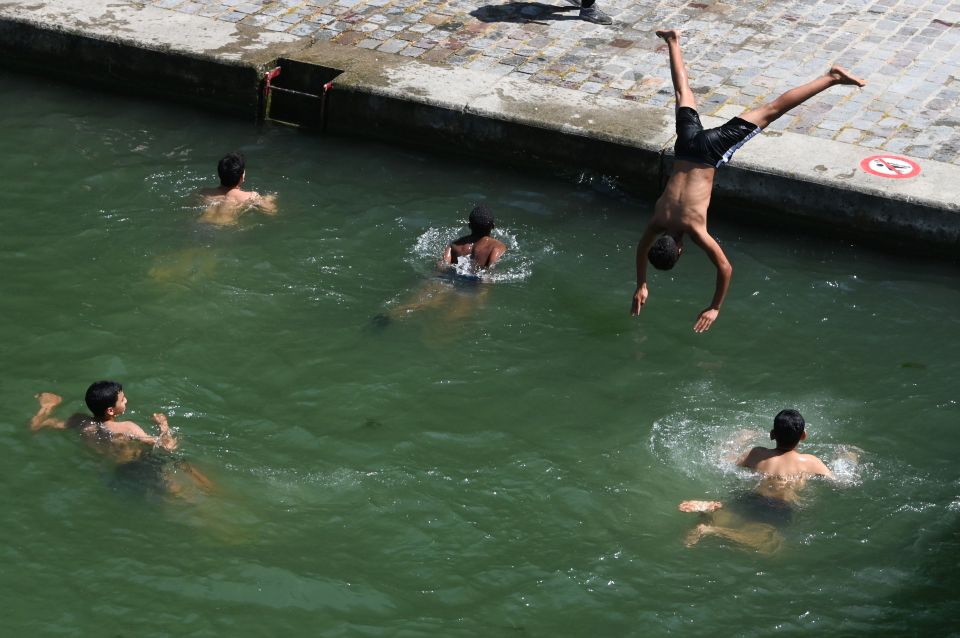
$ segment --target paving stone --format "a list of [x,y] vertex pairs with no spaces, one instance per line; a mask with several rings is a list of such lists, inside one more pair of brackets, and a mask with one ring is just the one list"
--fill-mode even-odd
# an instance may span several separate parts
[[377,50],[387,53],[397,53],[408,46],[408,42],[401,40],[391,39],[380,45]]
[[864,136],[864,132],[855,128],[849,127],[844,129],[834,138],[836,141],[848,143],[856,143]]
[[201,4],[194,2],[188,2],[178,6],[176,10],[181,13],[192,15],[194,14],[198,14],[203,7]]

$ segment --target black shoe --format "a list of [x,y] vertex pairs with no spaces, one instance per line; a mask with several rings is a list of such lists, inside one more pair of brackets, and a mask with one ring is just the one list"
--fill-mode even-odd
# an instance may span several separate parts
[[579,15],[580,19],[602,25],[611,25],[613,22],[612,18],[607,14],[595,6],[592,6],[588,8],[581,8]]

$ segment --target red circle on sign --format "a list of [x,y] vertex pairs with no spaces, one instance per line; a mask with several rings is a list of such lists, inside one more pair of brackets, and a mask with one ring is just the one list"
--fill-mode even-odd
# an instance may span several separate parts
[[920,166],[914,161],[905,157],[892,155],[875,155],[863,159],[860,164],[861,168],[866,172],[873,175],[886,178],[901,179],[913,177],[920,173]]

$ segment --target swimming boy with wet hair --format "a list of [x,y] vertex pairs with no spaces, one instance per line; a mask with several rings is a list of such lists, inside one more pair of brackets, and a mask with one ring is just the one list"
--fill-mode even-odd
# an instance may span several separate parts
[[443,255],[443,262],[452,265],[457,263],[461,257],[471,257],[476,268],[490,268],[499,260],[506,250],[506,245],[490,236],[495,226],[495,220],[491,211],[483,204],[478,204],[471,211],[468,222],[471,233],[456,240],[447,246]]
[[[448,305],[446,316],[451,322],[460,320],[475,308],[484,298],[488,290],[486,286],[475,284],[482,281],[482,276],[476,270],[492,268],[506,251],[506,245],[490,235],[496,226],[494,215],[485,204],[477,204],[470,213],[468,223],[470,234],[459,238],[447,245],[437,268],[442,271],[427,281],[410,301],[390,307],[389,314],[374,317],[376,324],[385,325],[392,319],[401,319],[422,309]],[[463,270],[450,268],[459,264],[461,259],[469,259],[468,268]],[[470,289],[468,295],[456,294],[464,285]]]
[[753,491],[742,495],[732,502],[731,512],[722,511],[723,505],[720,501],[682,501],[679,506],[679,511],[705,514],[707,519],[688,534],[686,544],[692,547],[705,536],[718,536],[764,553],[771,553],[779,549],[783,537],[777,528],[790,521],[799,498],[798,492],[810,477],[835,478],[830,469],[815,455],[797,453],[796,448],[800,442],[806,439],[805,422],[798,410],[784,409],[776,415],[769,437],[777,443],[775,448],[755,447],[741,455],[737,462],[738,466],[754,470],[761,475],[761,481]]
[[776,442],[776,448],[755,447],[741,457],[736,464],[740,466],[755,470],[765,475],[803,478],[811,476],[833,476],[830,470],[820,459],[813,455],[797,453],[796,448],[800,442],[806,439],[805,422],[801,414],[796,409],[784,409],[776,415],[773,428],[770,433],[770,438]]
[[134,442],[153,446],[168,451],[176,449],[178,442],[163,413],[155,413],[152,418],[159,428],[158,436],[150,435],[134,422],[117,420],[126,411],[127,399],[119,382],[104,380],[91,384],[85,394],[85,402],[93,417],[77,413],[64,421],[53,417],[52,413],[62,401],[62,397],[52,393],[44,392],[37,395],[41,407],[31,421],[31,430],[37,430],[44,427],[60,429],[77,429],[83,438],[91,442],[109,444],[110,453],[118,460],[126,459],[138,448],[129,446]]
[[654,208],[654,214],[638,244],[636,256],[637,287],[632,299],[631,314],[637,316],[648,300],[647,260],[657,269],[670,270],[683,253],[683,235],[687,235],[704,250],[717,269],[715,292],[709,306],[700,313],[693,328],[698,333],[708,330],[717,318],[732,277],[732,268],[723,251],[707,230],[707,213],[716,169],[728,162],[737,150],[774,121],[798,105],[837,84],[864,86],[865,82],[852,75],[840,66],[834,66],[824,75],[808,83],[790,90],[773,100],[730,120],[718,128],[704,130],[697,112],[694,93],[690,88],[680,46],[680,32],[676,30],[660,30],[655,34],[666,42],[669,53],[671,75],[676,97],[676,124],[677,134],[673,172]]
[[206,490],[212,489],[213,483],[189,463],[179,460],[169,465],[151,452],[157,450],[170,453],[177,448],[178,442],[163,413],[155,413],[152,418],[160,430],[157,436],[149,434],[133,421],[119,421],[126,409],[127,401],[121,383],[106,380],[92,383],[85,393],[85,402],[92,415],[75,414],[65,420],[55,418],[52,413],[62,402],[62,396],[47,392],[38,393],[39,408],[29,425],[34,431],[47,427],[58,429],[75,429],[86,443],[115,463],[118,476],[135,479],[148,487],[155,486],[167,493],[178,494],[183,490],[182,482],[175,481],[175,475],[186,476],[196,486]]
[[224,156],[218,163],[218,174],[221,183],[219,187],[204,189],[201,194],[207,206],[199,221],[216,225],[235,225],[242,213],[252,208],[256,208],[265,214],[274,215],[277,211],[275,195],[262,196],[254,191],[245,191],[241,188],[245,178],[245,158],[241,152],[232,152]]
[[218,162],[218,174],[222,187],[232,188],[240,185],[244,178],[245,172],[245,157],[239,152],[230,152]]
[[[88,387],[84,399],[91,414],[75,414],[65,421],[52,416],[54,411],[64,398],[50,392],[42,392],[36,396],[41,406],[30,422],[30,430],[37,430],[46,427],[60,429],[76,429],[86,443],[115,463],[116,478],[132,481],[142,488],[157,488],[166,494],[183,495],[184,485],[191,485],[205,491],[211,491],[215,486],[202,472],[189,463],[166,454],[158,455],[153,451],[173,452],[179,443],[164,414],[156,413],[152,418],[161,431],[155,437],[132,421],[119,421],[127,407],[127,398],[121,385],[115,381],[97,381]],[[184,483],[179,477],[189,478],[189,483]]]

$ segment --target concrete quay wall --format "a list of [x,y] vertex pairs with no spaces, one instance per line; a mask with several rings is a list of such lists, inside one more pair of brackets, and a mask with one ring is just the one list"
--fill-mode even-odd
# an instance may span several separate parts
[[[0,3],[0,50],[4,67],[48,73],[113,89],[196,103],[253,120],[261,110],[263,74],[283,59],[339,70],[326,100],[326,127],[333,132],[374,137],[471,154],[521,166],[595,172],[612,176],[628,189],[656,194],[669,167],[673,133],[673,109],[642,106],[623,100],[514,80],[478,71],[422,62],[400,56],[274,33],[130,3],[104,3],[79,0]],[[790,219],[814,225],[819,231],[855,236],[867,243],[922,239],[948,258],[960,257],[960,167],[925,159],[919,176],[909,179],[884,179],[861,170],[860,163],[873,149],[791,133],[766,133],[740,150],[733,163],[718,172],[713,206],[723,208],[737,207],[768,220]],[[704,116],[704,125],[713,126],[722,120]]]

